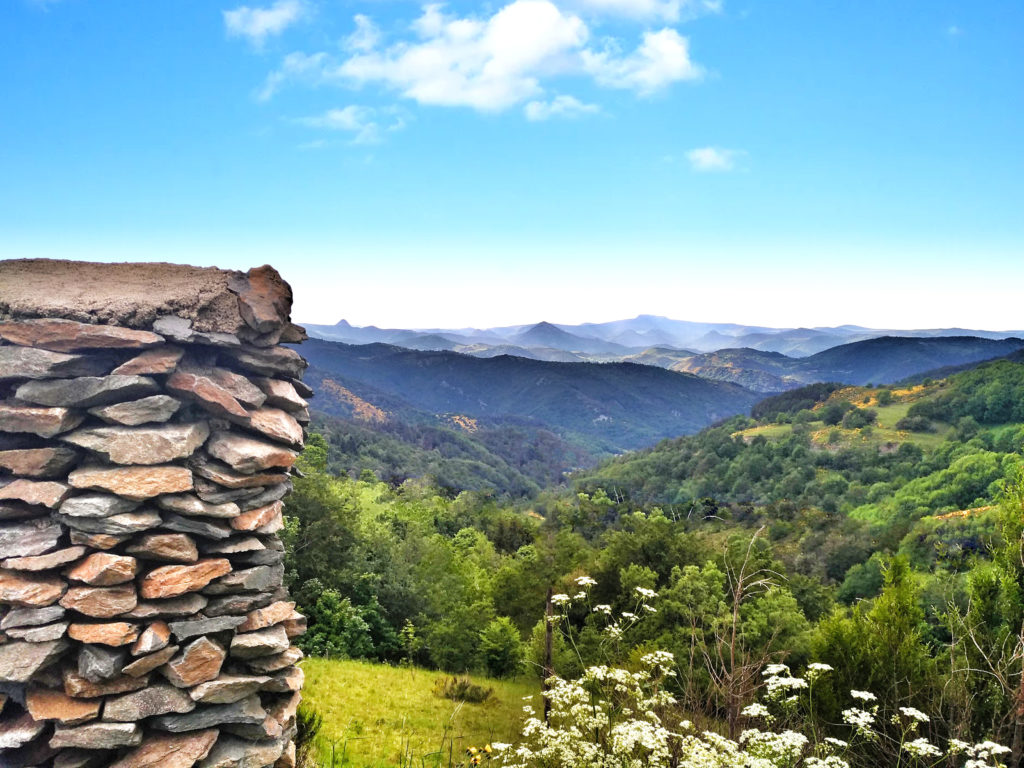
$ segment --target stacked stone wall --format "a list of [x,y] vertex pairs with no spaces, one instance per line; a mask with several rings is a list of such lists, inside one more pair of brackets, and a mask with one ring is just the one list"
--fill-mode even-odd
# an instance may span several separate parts
[[300,342],[306,334],[290,322],[291,291],[274,269],[265,266],[246,273],[163,264],[93,264],[40,260],[0,261],[0,766],[212,768],[294,766],[295,722],[303,676],[293,639],[306,628],[283,586],[282,505],[308,420],[303,358],[284,343]]

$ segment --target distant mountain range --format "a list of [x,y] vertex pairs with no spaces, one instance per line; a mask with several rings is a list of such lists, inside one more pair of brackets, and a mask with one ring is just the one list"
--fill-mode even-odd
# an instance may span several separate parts
[[312,337],[352,344],[385,343],[412,349],[461,352],[482,357],[510,354],[522,357],[563,362],[573,361],[592,362],[626,361],[653,348],[661,349],[678,360],[694,354],[741,348],[764,352],[776,352],[791,357],[805,357],[845,344],[886,336],[913,338],[965,336],[996,340],[1024,335],[1024,331],[990,331],[955,328],[907,330],[891,329],[874,329],[851,325],[809,328],[779,328],[722,323],[705,323],[682,321],[651,315],[641,315],[629,320],[571,325],[542,322],[531,325],[511,326],[482,329],[382,329],[374,326],[356,327],[343,320],[335,325],[306,324],[306,328]]

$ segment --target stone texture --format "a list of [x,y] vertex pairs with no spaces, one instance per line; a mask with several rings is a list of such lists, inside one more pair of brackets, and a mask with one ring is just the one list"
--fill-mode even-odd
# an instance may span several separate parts
[[0,521],[17,520],[22,520],[30,518],[38,518],[46,515],[45,510],[18,502],[0,502]]
[[125,614],[125,618],[138,619],[170,618],[175,617],[190,616],[202,611],[207,604],[208,598],[197,593],[189,593],[179,597],[163,600],[141,602],[131,611]]
[[127,547],[126,551],[141,558],[163,561],[193,563],[198,559],[198,551],[195,541],[190,537],[184,534],[148,534]]
[[253,610],[267,605],[273,600],[271,595],[260,593],[250,594],[242,593],[215,597],[211,598],[204,611],[205,615],[212,617],[225,615],[244,616]]
[[68,478],[72,487],[107,491],[132,500],[141,501],[166,493],[177,493],[189,491],[192,487],[192,473],[185,467],[170,465],[154,466],[106,468],[94,467],[80,468],[73,471]]
[[21,501],[27,504],[44,506],[52,509],[58,506],[70,491],[69,487],[63,483],[52,481],[36,481],[24,479],[18,479],[0,488],[0,501],[7,500]]
[[276,468],[287,469],[293,465],[297,456],[295,452],[279,446],[226,431],[218,431],[212,435],[206,447],[209,454],[222,461],[238,472],[250,474]]
[[193,731],[226,724],[256,725],[262,723],[267,716],[260,703],[259,697],[254,695],[230,704],[209,705],[197,707],[183,691],[182,695],[195,707],[189,714],[164,715],[156,718],[151,723],[154,728],[174,732]]
[[238,305],[241,316],[250,328],[261,334],[279,331],[287,321],[292,303],[292,292],[290,287],[271,266],[264,266],[250,270],[245,277],[235,277],[229,282],[229,286],[238,296]]
[[230,646],[230,653],[233,658],[250,659],[282,653],[290,647],[290,641],[283,627],[278,625],[273,627],[248,633],[235,635],[232,639]]
[[261,743],[255,743],[226,734],[222,734],[215,745],[206,758],[199,763],[197,768],[265,768],[273,765],[283,752],[285,746],[282,741],[273,741]]
[[6,602],[18,607],[40,607],[50,605],[58,601],[65,592],[67,585],[63,580],[54,576],[37,575],[13,571],[0,571],[0,602]]
[[134,557],[98,552],[90,555],[81,562],[69,570],[66,574],[70,580],[80,582],[94,586],[109,586],[121,584],[133,580],[138,570],[138,562]]
[[171,645],[147,656],[142,657],[125,666],[123,672],[127,675],[137,677],[148,673],[162,666],[170,660],[179,651],[179,646],[175,645]]
[[189,372],[204,375],[215,384],[227,392],[246,408],[257,408],[264,404],[266,397],[262,390],[246,377],[225,368],[214,367],[201,370],[193,370]]
[[[162,519],[160,515],[153,511],[143,510],[138,512],[128,513],[102,518],[78,518],[59,516],[61,522],[73,529],[72,534],[76,531],[118,537],[148,530],[161,525]],[[109,549],[123,539],[111,539],[114,543],[105,548]]]
[[50,446],[41,448],[20,449],[0,451],[0,467],[17,476],[51,478],[63,475],[75,464],[78,458],[78,453],[72,449],[62,446]]
[[127,535],[118,535],[86,532],[72,529],[70,533],[71,544],[85,546],[91,549],[107,550],[115,548],[131,537]]
[[147,573],[140,582],[140,593],[144,599],[157,599],[173,597],[189,592],[200,590],[213,580],[230,572],[231,566],[228,560],[220,558],[199,561],[193,565],[173,565],[163,566]]
[[45,625],[62,619],[66,612],[61,606],[52,605],[44,608],[22,608],[9,610],[0,622],[0,630],[5,630],[16,627],[37,626]]
[[66,354],[40,349],[15,346],[0,346],[0,381],[19,379],[46,379],[85,376],[93,376],[106,373],[112,365],[110,359],[103,357]]
[[26,697],[26,707],[30,715],[37,721],[53,720],[63,725],[77,725],[97,718],[100,712],[101,702],[97,700],[77,699],[67,696],[63,691],[39,688],[29,688]]
[[304,682],[304,672],[301,667],[289,667],[269,677],[268,682],[261,687],[261,691],[278,693],[297,692],[302,689]]
[[256,536],[249,536],[247,537],[233,537],[227,540],[218,542],[204,542],[202,548],[203,554],[221,554],[225,555],[238,554],[264,550],[265,546]]
[[191,768],[198,761],[207,756],[218,738],[219,733],[215,728],[201,731],[178,734],[148,734],[141,745],[111,764],[109,768]]
[[194,701],[205,704],[227,704],[239,701],[262,689],[272,679],[265,676],[243,675],[221,675],[214,680],[203,683],[190,690],[189,695]]
[[271,377],[279,377],[283,375],[299,379],[307,366],[306,361],[294,350],[283,347],[272,347],[265,349],[247,347],[239,349],[226,349],[222,351],[224,355],[231,358],[239,366],[253,372]]
[[227,655],[225,649],[207,637],[200,637],[187,646],[161,670],[172,685],[181,688],[188,688],[216,678]]
[[58,748],[75,747],[89,749],[112,749],[120,747],[138,745],[142,739],[142,730],[136,723],[111,723],[101,722],[72,727],[57,727],[49,743],[51,747]]
[[22,640],[34,643],[46,642],[60,639],[65,636],[68,626],[68,622],[59,622],[57,623],[34,627],[28,627],[14,628],[7,630],[7,634],[10,638]]
[[292,482],[289,480],[282,483],[268,487],[251,497],[239,501],[239,505],[243,512],[265,506],[282,499],[290,493],[292,489]]
[[260,377],[252,380],[266,395],[266,405],[290,412],[302,410],[308,406],[308,402],[300,396],[291,382],[272,378]]
[[112,375],[99,377],[81,377],[73,379],[61,379],[29,381],[19,386],[16,391],[17,398],[22,401],[45,406],[84,408],[143,397],[157,393],[159,388],[155,381],[148,377]]
[[198,475],[195,479],[195,492],[202,500],[212,503],[224,503],[230,501],[238,503],[243,510],[250,499],[258,497],[266,491],[263,487],[257,487],[237,489],[227,489]]
[[246,426],[277,441],[287,444],[294,448],[301,449],[304,441],[304,435],[302,427],[291,415],[280,409],[269,407],[263,407],[250,413]]
[[147,331],[134,330],[112,325],[96,325],[55,318],[14,321],[0,321],[0,338],[16,345],[39,348],[60,352],[71,352],[101,349],[143,349],[163,344],[164,340],[161,336]]
[[139,503],[108,494],[88,493],[69,498],[62,504],[59,510],[61,514],[73,517],[84,517],[101,518],[133,511],[139,507]]
[[224,539],[229,537],[232,532],[230,526],[205,520],[185,517],[169,512],[164,514],[163,527],[168,529],[211,539]]
[[209,435],[209,426],[204,422],[197,423],[131,427],[126,426],[98,427],[79,429],[62,437],[66,441],[98,454],[110,462],[122,465],[148,465],[163,464],[189,456],[206,441]]
[[181,714],[191,712],[196,706],[189,693],[167,684],[156,684],[141,690],[106,699],[103,712],[103,719],[118,722],[136,722],[145,718],[173,713]]
[[83,677],[92,682],[98,682],[115,678],[120,675],[127,657],[127,650],[122,647],[113,648],[100,645],[84,645],[78,655],[78,673]]
[[172,373],[176,368],[184,353],[184,348],[172,345],[166,345],[161,347],[146,350],[114,369],[111,373],[117,375],[164,375]]
[[150,423],[162,423],[167,421],[181,408],[181,403],[174,398],[164,395],[154,395],[137,400],[88,409],[89,413],[110,424],[132,426]]
[[43,571],[58,568],[81,559],[86,552],[86,548],[82,546],[73,546],[46,554],[28,557],[10,558],[3,560],[0,566],[5,569],[25,571]]
[[303,654],[301,650],[296,647],[292,646],[282,653],[269,656],[248,659],[246,663],[249,668],[255,672],[270,673],[282,670],[295,664],[303,658]]
[[98,768],[108,762],[108,750],[93,750],[68,748],[60,751],[54,758],[53,768]]
[[254,474],[245,474],[237,472],[221,462],[202,457],[197,453],[190,465],[195,473],[199,476],[230,489],[250,488],[284,483],[288,480],[288,476],[282,473],[266,472]]
[[27,683],[35,674],[55,661],[69,645],[64,639],[42,643],[12,642],[0,644],[0,682],[17,683]]
[[138,636],[138,629],[136,625],[125,622],[112,622],[108,623],[96,623],[92,624],[74,623],[70,625],[68,633],[71,638],[84,643],[100,644],[114,646],[127,645],[134,642]]
[[223,616],[212,618],[200,618],[186,621],[170,622],[170,630],[180,642],[200,635],[207,635],[232,630],[244,621],[244,617],[236,616]]
[[30,713],[25,713],[15,719],[0,720],[0,750],[11,750],[22,746],[32,741],[42,733],[45,727],[45,722],[34,719]]
[[274,583],[280,581],[280,577],[268,566],[259,566],[252,568],[237,570],[223,577],[203,590],[204,594],[217,595],[243,592],[264,591]]
[[189,516],[201,516],[219,518],[230,518],[238,516],[240,512],[238,505],[232,502],[217,504],[204,501],[194,494],[174,494],[158,497],[157,502],[158,507]]
[[248,614],[245,622],[238,627],[238,632],[243,633],[263,629],[280,623],[292,617],[295,606],[295,602],[278,601],[264,608],[257,609]]
[[271,524],[282,515],[283,505],[281,501],[275,501],[267,506],[247,511],[234,518],[230,522],[231,527],[240,531],[255,531]]
[[98,682],[91,681],[80,675],[72,669],[66,667],[62,674],[64,689],[67,695],[77,698],[96,698],[128,692],[145,688],[149,683],[149,678],[145,676],[136,677],[125,675],[109,680]]
[[167,389],[176,395],[196,403],[215,416],[247,418],[248,412],[242,404],[226,389],[217,384],[208,376],[197,373],[189,373],[179,370],[169,376],[166,383]]
[[8,403],[0,403],[0,432],[31,433],[45,438],[49,438],[72,429],[82,422],[84,416],[79,412],[66,408],[50,408]]
[[139,638],[132,647],[131,652],[133,656],[137,656],[152,653],[166,647],[169,643],[170,639],[170,629],[164,621],[156,621],[149,625],[142,633]]
[[109,587],[75,586],[68,589],[65,595],[61,598],[60,603],[63,607],[94,618],[110,618],[118,616],[133,609],[137,603],[137,594],[134,584],[123,584]]

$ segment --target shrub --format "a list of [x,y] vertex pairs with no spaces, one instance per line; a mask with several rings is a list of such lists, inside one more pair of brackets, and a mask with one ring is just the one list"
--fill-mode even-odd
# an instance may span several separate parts
[[494,690],[474,683],[466,676],[447,676],[436,679],[432,693],[440,698],[445,698],[457,701],[472,703],[484,703],[492,694]]
[[495,677],[515,676],[521,669],[524,661],[524,646],[518,631],[509,618],[501,617],[490,621],[480,634],[480,652],[483,663],[489,675]]

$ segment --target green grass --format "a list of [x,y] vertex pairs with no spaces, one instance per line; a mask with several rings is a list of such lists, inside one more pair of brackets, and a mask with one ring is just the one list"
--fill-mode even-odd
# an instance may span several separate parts
[[493,693],[483,704],[459,703],[434,695],[435,680],[445,677],[445,673],[352,661],[339,661],[310,658],[301,663],[307,677],[302,697],[324,717],[318,745],[321,765],[331,766],[332,747],[335,766],[375,766],[410,765],[419,768],[449,765],[449,748],[453,764],[460,762],[467,746],[482,746],[490,741],[515,742],[523,717],[522,698],[540,692],[540,683],[532,677],[522,676],[517,681],[499,680],[473,677],[474,682],[493,689]]

